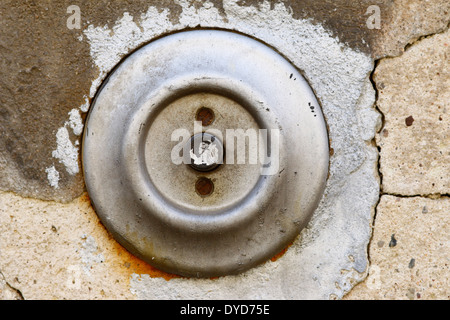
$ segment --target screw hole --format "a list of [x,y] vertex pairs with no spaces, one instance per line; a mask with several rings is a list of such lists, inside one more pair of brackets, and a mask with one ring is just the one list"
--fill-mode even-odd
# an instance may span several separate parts
[[208,126],[212,124],[215,118],[214,112],[209,108],[205,107],[202,107],[197,111],[196,116],[196,120],[202,122],[202,126]]
[[212,194],[214,190],[214,186],[213,182],[209,179],[205,177],[200,177],[195,184],[195,189],[198,195],[199,195],[202,197],[206,197]]

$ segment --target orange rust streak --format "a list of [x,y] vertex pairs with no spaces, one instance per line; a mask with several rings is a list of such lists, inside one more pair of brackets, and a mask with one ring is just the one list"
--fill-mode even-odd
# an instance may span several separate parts
[[111,257],[115,271],[123,275],[129,279],[133,273],[138,274],[146,274],[152,277],[161,277],[168,281],[174,278],[182,278],[181,276],[165,272],[158,269],[132,254],[113,238],[111,234],[107,230],[98,217],[93,209],[90,199],[86,192],[81,198],[81,201],[89,205],[92,212],[92,219],[96,220],[97,224],[103,231],[104,239],[108,253]]
[[130,275],[134,273],[137,274],[146,274],[152,277],[159,277],[163,278],[168,281],[175,278],[183,278],[180,276],[175,274],[171,274],[160,270],[152,266],[146,262],[140,259],[133,255],[129,252],[116,241],[114,244],[114,250],[120,258],[122,267],[124,271],[129,273]]
[[[175,278],[186,278],[179,275],[168,273],[160,270],[152,266],[148,263],[137,257],[132,254],[113,238],[98,218],[93,209],[89,196],[85,193],[81,198],[81,201],[87,204],[92,211],[92,219],[95,219],[99,227],[103,230],[103,234],[106,239],[104,239],[107,246],[106,250],[108,251],[114,261],[115,271],[123,275],[130,280],[132,274],[146,274],[153,278],[162,278],[168,281]],[[284,255],[293,243],[292,241],[280,252],[270,259],[273,263],[274,262]],[[210,280],[215,280],[220,277],[211,277]]]
[[286,246],[283,250],[274,256],[270,259],[273,263],[274,262],[276,261],[284,255],[292,244],[294,243],[292,242]]

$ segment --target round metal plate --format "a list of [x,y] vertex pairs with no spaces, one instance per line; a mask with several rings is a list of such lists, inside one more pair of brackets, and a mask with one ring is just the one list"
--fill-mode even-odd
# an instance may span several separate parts
[[[212,30],[198,30],[177,33],[151,42],[125,59],[109,77],[96,96],[85,126],[82,159],[87,189],[97,213],[105,226],[121,244],[134,254],[160,269],[185,276],[208,277],[238,273],[258,264],[275,255],[292,242],[309,220],[323,193],[328,172],[328,140],[326,127],[318,102],[308,84],[296,69],[278,53],[256,40],[231,32]],[[221,142],[214,147],[222,151],[223,162],[205,171],[196,169],[189,154],[192,137],[204,132]]]

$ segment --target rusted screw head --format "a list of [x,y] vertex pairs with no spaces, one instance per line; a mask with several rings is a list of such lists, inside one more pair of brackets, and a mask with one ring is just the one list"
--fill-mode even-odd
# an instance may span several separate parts
[[212,181],[209,179],[205,177],[200,177],[197,181],[195,185],[195,189],[197,193],[198,194],[203,197],[205,197],[211,195],[214,189],[214,185]]
[[202,126],[208,126],[214,121],[215,117],[214,113],[210,108],[202,107],[197,111],[196,118],[197,121],[201,121],[202,122]]
[[205,172],[210,171],[218,167],[223,162],[223,158],[224,148],[221,141],[213,135],[208,133],[200,133],[195,135],[191,138],[189,142],[190,154],[190,166],[194,169],[198,171]]

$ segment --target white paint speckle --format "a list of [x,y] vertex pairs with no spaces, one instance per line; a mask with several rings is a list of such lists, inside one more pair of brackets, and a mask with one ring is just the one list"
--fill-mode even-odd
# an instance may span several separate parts
[[65,166],[66,170],[70,175],[74,175],[79,172],[78,155],[78,147],[74,146],[71,141],[69,137],[69,132],[65,126],[58,129],[56,136],[57,142],[57,148],[52,152],[52,156],[57,159]]
[[81,260],[83,264],[83,270],[86,275],[90,276],[92,267],[96,263],[102,263],[105,259],[102,253],[97,253],[99,250],[98,246],[94,238],[85,234],[84,233],[81,237],[84,241],[81,248],[80,253]]
[[81,112],[77,109],[72,109],[69,113],[69,120],[67,124],[73,131],[74,134],[78,136],[81,135],[83,129],[83,125],[80,113]]
[[[85,97],[85,103],[79,109],[77,108],[72,109],[68,114],[69,116],[69,120],[65,122],[64,126],[58,129],[56,136],[57,148],[52,151],[52,156],[65,166],[66,170],[70,175],[76,175],[79,171],[79,166],[78,162],[79,152],[79,142],[77,139],[73,144],[69,136],[69,132],[67,128],[71,129],[74,135],[79,136],[81,135],[84,127],[80,112],[86,112],[89,105],[89,101],[87,97]],[[49,185],[56,189],[58,188],[59,173],[54,166],[45,169],[49,183]]]
[[79,109],[80,109],[81,112],[87,112],[89,109],[90,104],[89,99],[85,94],[84,99],[85,99],[85,103],[81,105]]
[[47,167],[45,171],[47,174],[47,178],[51,187],[58,189],[59,187],[59,179],[60,181],[59,172],[54,168],[56,167],[52,166],[48,168]]

